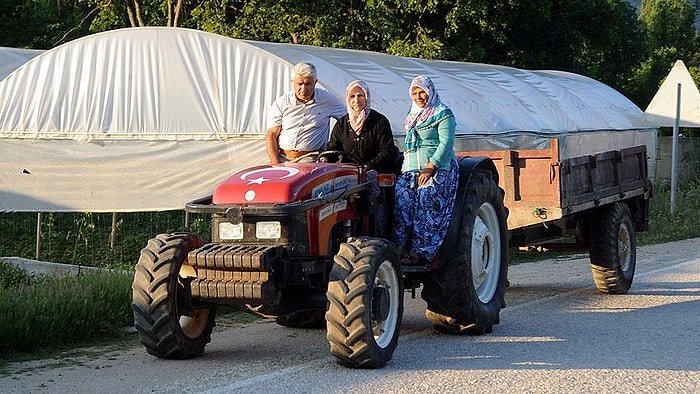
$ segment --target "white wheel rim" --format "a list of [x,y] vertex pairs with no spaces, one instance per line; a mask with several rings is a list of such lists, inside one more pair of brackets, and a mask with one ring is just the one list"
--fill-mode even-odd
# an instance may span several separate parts
[[208,321],[210,309],[199,309],[194,312],[193,316],[188,316],[184,315],[180,316],[179,321],[183,334],[189,338],[197,338],[203,333]]
[[482,303],[488,303],[493,297],[498,286],[501,264],[501,240],[498,216],[493,206],[488,203],[483,203],[480,208],[475,219],[472,235],[471,260],[472,279],[474,288],[479,299]]
[[[399,305],[401,294],[399,294],[399,280],[398,275],[391,262],[386,259],[378,268],[373,287],[370,291],[372,295],[376,287],[380,286],[384,287],[389,294],[390,303],[388,316],[384,321],[372,320],[372,330],[375,341],[379,347],[384,348],[390,345],[396,331],[399,311]],[[374,304],[372,299],[369,305]]]
[[[199,337],[204,331],[207,326],[209,316],[210,308],[200,309],[195,310],[191,316],[185,315],[180,315],[179,306],[175,306],[178,310],[180,328],[185,336],[192,339]],[[177,291],[183,291],[184,289],[179,288],[185,285],[181,280],[187,278],[196,277],[196,272],[193,267],[183,263],[180,268],[178,278],[180,281],[177,286],[176,294],[173,295],[176,300],[178,299]]]

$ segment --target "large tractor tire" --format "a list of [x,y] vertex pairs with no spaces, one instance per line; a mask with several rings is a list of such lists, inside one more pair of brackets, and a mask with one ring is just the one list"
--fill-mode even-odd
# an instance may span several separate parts
[[427,302],[426,316],[438,331],[453,334],[469,334],[478,335],[491,332],[493,325],[498,324],[500,311],[505,305],[504,295],[507,285],[508,239],[506,223],[507,211],[503,204],[504,191],[499,188],[489,171],[475,170],[469,177],[463,198],[460,212],[453,212],[453,215],[461,215],[455,251],[447,254],[447,259],[441,263],[438,269],[431,271],[426,277],[421,297]]
[[335,257],[327,292],[328,306],[326,315],[327,327],[327,338],[330,344],[331,352],[339,364],[351,368],[379,368],[386,364],[392,357],[398,341],[403,310],[403,283],[400,263],[393,245],[383,239],[364,237],[350,239],[341,245],[338,253]]
[[621,201],[607,206],[597,209],[588,225],[588,237],[591,269],[594,282],[598,290],[604,293],[619,294],[625,294],[631,286],[636,265],[636,235],[631,213],[627,205]]
[[134,322],[141,344],[145,346],[148,353],[161,358],[176,359],[190,358],[202,354],[205,346],[211,339],[211,333],[215,323],[215,306],[196,306],[192,304],[189,286],[193,271],[190,266],[183,266],[189,252],[203,245],[202,240],[193,234],[181,233],[173,234],[162,234],[150,240],[142,251],[135,269],[135,274],[132,286],[133,294],[132,308],[134,312]]

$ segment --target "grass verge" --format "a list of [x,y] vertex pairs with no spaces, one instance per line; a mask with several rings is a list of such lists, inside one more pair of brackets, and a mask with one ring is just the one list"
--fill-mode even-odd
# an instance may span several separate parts
[[0,315],[6,317],[0,321],[0,356],[21,352],[32,352],[47,348],[59,348],[109,338],[117,338],[125,335],[125,327],[132,326],[131,301],[131,284],[133,273],[103,271],[92,273],[85,273],[78,276],[57,276],[53,277],[31,274],[8,263],[0,261]]
[[[47,358],[56,359],[56,366],[75,358],[73,352],[79,347],[100,346],[110,350],[115,346],[133,346],[138,344],[136,336],[130,329],[133,325],[133,315],[131,309],[133,272],[100,271],[84,273],[78,276],[48,276],[32,274],[0,259],[0,316],[7,316],[0,320],[0,375],[8,363]],[[249,314],[221,306],[217,312],[217,325],[219,329],[253,321],[257,318]]]
[[677,188],[676,197],[675,213],[671,215],[671,188],[667,185],[658,186],[654,190],[654,194],[650,206],[649,231],[638,233],[638,244],[642,245],[649,244],[656,244],[692,238],[700,237],[700,198],[700,176],[690,179]]

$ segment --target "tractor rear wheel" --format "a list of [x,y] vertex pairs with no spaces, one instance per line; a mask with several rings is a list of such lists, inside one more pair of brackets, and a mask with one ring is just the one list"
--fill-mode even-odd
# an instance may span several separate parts
[[203,245],[203,241],[195,235],[186,233],[162,234],[150,240],[142,251],[135,269],[135,274],[132,286],[133,294],[132,308],[134,313],[134,322],[140,341],[149,354],[162,358],[173,359],[189,358],[202,354],[205,346],[211,339],[211,333],[215,323],[215,306],[194,306],[191,301],[189,283],[192,277],[190,266],[183,266],[189,252]]
[[351,239],[340,245],[339,253],[335,256],[327,292],[328,306],[326,315],[327,329],[327,338],[330,344],[331,352],[339,364],[351,368],[379,368],[386,364],[392,357],[398,341],[403,310],[403,283],[400,263],[394,248],[388,241],[378,238],[360,237]]
[[469,177],[462,206],[462,212],[453,212],[461,217],[458,235],[457,248],[439,268],[430,272],[425,279],[422,297],[427,303],[426,316],[438,331],[455,334],[476,334],[491,333],[493,324],[498,324],[500,311],[505,305],[504,297],[507,285],[508,239],[506,224],[507,212],[503,204],[504,194],[488,171],[476,170]]
[[625,203],[618,202],[611,205],[600,208],[595,212],[588,226],[588,234],[590,261],[593,279],[598,290],[605,293],[618,294],[625,294],[631,286],[636,266],[636,239],[635,228],[629,208]]

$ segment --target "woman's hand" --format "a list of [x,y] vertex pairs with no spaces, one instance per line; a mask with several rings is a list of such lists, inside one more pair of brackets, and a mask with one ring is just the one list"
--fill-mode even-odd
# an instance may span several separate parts
[[424,168],[420,170],[418,177],[418,186],[422,186],[434,175],[435,171],[435,167],[429,165]]

